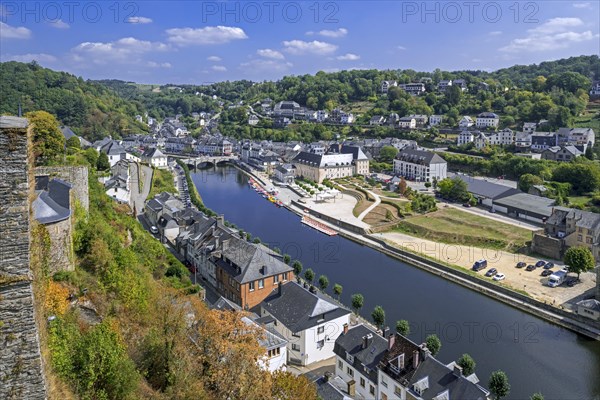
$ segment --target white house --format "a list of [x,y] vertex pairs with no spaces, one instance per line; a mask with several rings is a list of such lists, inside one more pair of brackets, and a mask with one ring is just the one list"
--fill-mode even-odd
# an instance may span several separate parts
[[595,81],[594,83],[593,81],[592,87],[589,93],[591,97],[592,96],[600,96],[600,81]]
[[490,142],[491,145],[495,145],[506,146],[513,145],[515,142],[515,133],[507,128],[500,131],[494,133],[489,136]]
[[410,83],[406,84],[399,84],[398,87],[399,87],[408,93],[414,96],[415,95],[419,95],[425,92],[426,91],[425,86],[423,83]]
[[158,148],[150,148],[145,151],[142,155],[142,161],[147,163],[153,167],[161,169],[167,168],[168,164],[167,160],[167,156],[162,153]]
[[442,123],[443,116],[441,115],[431,115],[429,118],[429,124],[430,126],[434,126],[438,125]]
[[254,126],[258,124],[260,120],[259,119],[256,115],[253,114],[249,116],[248,120],[248,124]]
[[264,356],[259,359],[258,364],[261,368],[270,372],[274,372],[280,370],[286,370],[287,352],[287,340],[272,328],[259,326],[260,319],[254,321],[248,317],[242,317],[242,321],[258,331],[260,336],[259,343],[265,350]]
[[438,91],[444,93],[448,87],[452,86],[453,84],[452,80],[441,80],[438,84]]
[[576,303],[577,307],[577,314],[584,316],[593,320],[600,321],[600,301],[593,299],[589,299],[585,300],[582,300]]
[[275,330],[289,341],[287,350],[288,354],[288,364],[293,364],[305,366],[335,356],[333,352],[335,341],[342,332],[343,324],[349,324],[350,311],[334,303],[323,295],[314,289],[314,293],[294,282],[290,282],[284,285],[279,285],[259,306],[261,319],[265,325],[270,318]]
[[388,93],[389,89],[389,88],[398,86],[398,85],[397,81],[383,81],[381,85],[381,92],[384,93]]
[[499,124],[499,117],[497,114],[489,112],[483,112],[478,115],[476,119],[476,128],[497,128]]
[[402,128],[408,129],[412,129],[416,128],[416,119],[409,116],[406,117],[403,117],[399,119],[399,127]]
[[441,157],[435,153],[426,151],[410,149],[404,149],[396,155],[394,162],[394,173],[404,177],[410,180],[425,182],[430,182],[435,179],[439,181],[447,177],[447,162]]
[[106,153],[108,157],[109,161],[111,167],[115,165],[118,161],[123,160],[139,161],[139,158],[138,158],[132,154],[126,152],[124,148],[115,141],[111,140],[109,142],[100,148],[100,151]]
[[108,196],[119,202],[128,204],[130,201],[130,185],[129,162],[126,160],[120,160],[111,167],[111,176],[108,180],[104,182],[106,193]]
[[468,128],[474,125],[474,123],[473,119],[469,116],[463,116],[459,122],[458,126],[463,129]]
[[535,132],[537,127],[537,123],[533,122],[525,122],[523,126],[523,132],[530,133],[531,133]]
[[471,143],[474,141],[474,136],[473,132],[465,130],[464,129],[457,137],[457,145],[461,146],[466,144]]
[[522,152],[525,151],[529,151],[531,147],[532,143],[532,133],[526,132],[517,132],[515,135],[515,146],[517,150]]
[[483,149],[484,148],[490,144],[490,139],[487,134],[486,134],[482,132],[476,132],[474,139],[475,148],[479,149]]

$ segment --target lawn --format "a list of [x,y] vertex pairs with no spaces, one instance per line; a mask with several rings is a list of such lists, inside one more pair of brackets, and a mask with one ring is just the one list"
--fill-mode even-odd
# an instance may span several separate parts
[[600,101],[596,101],[592,102],[589,102],[587,107],[583,114],[584,115],[574,117],[574,127],[579,127],[592,128],[596,133],[600,132]]
[[162,192],[176,193],[176,190],[172,173],[167,170],[154,169],[151,189],[148,198],[152,198],[156,195]]
[[584,209],[588,208],[589,203],[592,198],[589,196],[569,196],[569,206],[580,206]]
[[470,245],[480,247],[511,251],[516,251],[525,246],[532,237],[531,231],[453,208],[443,208],[435,212],[423,215],[410,216],[401,222],[396,230],[400,232],[434,241],[452,244]]

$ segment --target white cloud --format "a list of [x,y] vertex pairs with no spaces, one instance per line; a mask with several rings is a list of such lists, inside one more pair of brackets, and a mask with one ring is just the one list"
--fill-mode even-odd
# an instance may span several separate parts
[[27,39],[31,37],[31,32],[28,28],[22,27],[14,27],[3,22],[0,22],[0,38],[7,39]]
[[44,53],[40,53],[36,54],[28,53],[29,54],[13,55],[7,55],[3,57],[3,61],[15,61],[27,63],[35,60],[40,63],[52,63],[57,61],[56,57],[52,55]]
[[153,22],[153,20],[151,18],[139,16],[134,16],[136,17],[130,17],[127,19],[127,23],[136,24],[148,24]]
[[150,61],[146,63],[147,66],[153,68],[170,68],[172,67],[171,63],[166,62],[162,63],[154,62],[155,61]]
[[503,32],[501,31],[493,31],[489,32],[489,35],[492,36],[497,36],[502,35]]
[[340,28],[336,30],[322,30],[318,32],[310,31],[306,32],[306,34],[310,36],[313,35],[318,35],[330,38],[340,38],[346,36],[348,32],[348,30],[344,28]]
[[220,65],[215,65],[210,68],[214,71],[221,72],[226,72],[227,70],[228,69],[224,66]]
[[207,60],[213,62],[220,62],[222,60],[221,57],[215,56],[211,56],[207,57]]
[[270,49],[259,49],[258,51],[257,49],[257,54],[262,57],[280,60],[282,60],[285,58],[283,54],[278,51]]
[[82,42],[71,50],[74,57],[75,61],[82,62],[90,61],[96,64],[106,64],[112,62],[131,64],[142,62],[142,56],[147,53],[154,52],[161,52],[169,50],[171,48],[164,43],[139,40],[132,37],[127,37],[111,42]]
[[230,42],[234,40],[247,39],[248,37],[243,29],[237,27],[217,26],[210,26],[203,28],[176,28],[168,29],[166,32],[169,37],[168,40],[173,43],[183,46],[188,45],[203,45],[222,44]]
[[588,2],[584,2],[582,3],[573,3],[573,7],[580,9],[592,9],[592,4]]
[[346,54],[341,56],[337,56],[337,60],[346,61],[355,61],[360,59],[360,56],[355,54],[349,53]]
[[406,50],[407,48],[403,46],[399,45],[398,47],[397,45],[397,49],[402,50]]
[[566,48],[573,44],[591,40],[599,38],[599,34],[593,34],[590,30],[579,32],[572,29],[583,25],[583,21],[578,18],[554,18],[548,20],[539,26],[527,31],[527,36],[520,38],[514,39],[507,45],[499,49],[500,51],[514,53],[524,51],[548,51]]
[[294,40],[290,41],[284,41],[283,44],[285,47],[285,51],[291,54],[298,55],[308,54],[325,55],[333,53],[337,50],[338,46],[329,43],[318,41],[307,42],[300,40]]
[[54,20],[48,21],[49,25],[54,28],[59,29],[66,29],[70,28],[70,25],[60,19],[56,20]]
[[268,73],[279,72],[283,72],[289,70],[293,65],[292,63],[288,62],[270,59],[256,59],[240,64],[240,69],[244,70],[253,74],[268,72]]

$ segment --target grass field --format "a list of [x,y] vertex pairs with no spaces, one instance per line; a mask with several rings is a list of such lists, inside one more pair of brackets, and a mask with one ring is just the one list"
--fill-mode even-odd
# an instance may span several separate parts
[[152,184],[150,192],[148,197],[149,199],[162,192],[176,193],[176,190],[173,179],[173,175],[167,170],[163,170],[155,169],[152,180]]
[[584,115],[574,117],[574,127],[578,127],[593,128],[597,135],[600,131],[600,101],[595,101],[593,102],[589,102],[587,107],[583,114]]
[[443,208],[435,212],[423,215],[410,216],[401,222],[396,230],[411,235],[445,243],[466,245],[511,251],[516,251],[523,247],[532,237],[531,231],[480,216],[465,212],[452,208]]

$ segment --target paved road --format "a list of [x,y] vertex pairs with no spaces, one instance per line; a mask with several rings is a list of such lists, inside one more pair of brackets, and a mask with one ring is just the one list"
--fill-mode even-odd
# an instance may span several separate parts
[[[137,173],[140,167],[138,163],[131,163],[131,167],[130,171],[131,175],[131,195],[130,204],[136,211],[138,215],[141,214],[146,200],[150,192],[152,179],[152,170],[149,166],[143,165],[141,167],[141,174]],[[140,174],[143,181],[142,190],[139,190],[138,177]]]
[[457,204],[449,203],[439,203],[440,205],[438,208],[443,207],[441,204],[447,205],[465,212],[467,212],[486,218],[498,221],[525,229],[533,231],[537,231],[544,228],[540,226],[533,223],[527,222],[522,220],[518,220],[497,212],[495,213],[491,213],[488,211],[480,208],[474,207],[468,208]]

